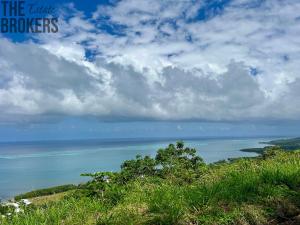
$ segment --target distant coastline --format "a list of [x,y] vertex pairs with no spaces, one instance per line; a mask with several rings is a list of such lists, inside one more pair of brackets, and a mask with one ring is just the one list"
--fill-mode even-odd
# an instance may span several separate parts
[[270,145],[262,148],[248,148],[242,149],[239,151],[245,152],[261,154],[267,149],[271,146],[277,146],[286,151],[296,150],[300,148],[300,137],[297,138],[289,138],[273,140],[268,142],[260,142],[261,144],[265,144]]
[[0,172],[5,175],[1,178],[0,193],[0,199],[9,199],[13,196],[33,190],[40,189],[67,184],[78,184],[82,182],[86,182],[87,178],[78,175],[85,172],[108,171],[119,171],[121,163],[126,160],[134,158],[137,154],[154,156],[156,150],[178,140],[184,140],[189,147],[194,147],[198,150],[198,154],[204,159],[206,163],[211,163],[230,158],[249,157],[253,157],[257,155],[256,153],[241,152],[240,149],[245,148],[265,147],[258,142],[270,141],[277,138],[271,136],[265,137],[218,137],[209,136],[211,137],[166,137],[156,138],[157,137],[134,138],[92,139],[87,140],[41,141],[0,143]]

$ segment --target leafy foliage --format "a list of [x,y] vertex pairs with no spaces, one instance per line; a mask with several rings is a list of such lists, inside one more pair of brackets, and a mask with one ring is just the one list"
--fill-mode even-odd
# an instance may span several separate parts
[[196,155],[196,149],[192,148],[187,148],[189,147],[184,148],[184,143],[180,141],[176,143],[176,147],[172,144],[170,144],[167,148],[163,149],[159,149],[155,158],[158,165],[162,166],[163,170],[172,171],[172,169],[179,167],[179,168],[186,169],[195,169],[199,166],[203,165],[203,159]]
[[137,155],[135,160],[126,160],[121,166],[121,178],[123,182],[125,182],[134,179],[138,177],[151,176],[155,175],[156,171],[156,161],[150,157],[145,155],[144,159],[141,155]]

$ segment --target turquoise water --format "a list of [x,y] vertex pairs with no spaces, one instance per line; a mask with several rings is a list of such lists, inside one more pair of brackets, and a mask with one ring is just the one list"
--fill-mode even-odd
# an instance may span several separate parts
[[[156,149],[167,146],[171,142],[176,140],[145,139],[127,140],[122,140],[108,140],[99,141],[94,140],[82,141],[31,142],[21,143],[0,143],[0,199],[7,199],[12,197],[17,194],[40,188],[64,184],[85,182],[87,178],[80,177],[80,173],[102,171],[118,171],[121,163],[125,160],[134,158],[136,154],[155,156]],[[224,159],[246,156],[255,156],[255,153],[247,153],[239,151],[238,149],[254,147],[263,147],[264,145],[258,143],[260,142],[272,140],[272,138],[231,138],[221,139],[211,138],[209,139],[201,139],[185,140],[186,145],[197,148],[199,155],[208,163]]]

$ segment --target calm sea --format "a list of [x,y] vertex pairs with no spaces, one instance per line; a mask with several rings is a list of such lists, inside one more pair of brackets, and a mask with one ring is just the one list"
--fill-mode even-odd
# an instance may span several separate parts
[[[147,155],[154,156],[157,149],[166,146],[175,139],[119,139],[117,140],[101,140],[34,142],[12,143],[0,143],[0,199],[9,199],[17,194],[40,188],[71,183],[78,183],[86,181],[86,178],[80,177],[80,173],[102,171],[118,171],[121,163],[125,160],[134,158],[136,154]],[[258,142],[268,141],[275,138],[225,138],[221,139],[217,138],[205,138],[200,139],[186,139],[185,142],[188,146],[197,148],[199,155],[208,163],[214,162],[219,160],[244,156],[255,156],[255,153],[247,153],[239,151],[241,148],[264,147]]]

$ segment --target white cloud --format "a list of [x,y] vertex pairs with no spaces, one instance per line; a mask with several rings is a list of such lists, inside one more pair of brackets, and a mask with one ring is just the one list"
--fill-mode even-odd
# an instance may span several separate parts
[[[299,18],[297,13],[300,9],[300,1],[265,1],[259,4],[247,1],[236,0],[227,5],[222,13],[217,14],[206,20],[196,20],[197,11],[204,6],[202,1],[169,1],[125,0],[113,6],[98,7],[92,18],[87,18],[71,6],[74,15],[70,18],[62,17],[59,35],[39,35],[37,43],[29,43],[17,44],[5,39],[0,40],[0,110],[3,115],[47,115],[51,114],[88,115],[114,119],[123,118],[139,119],[144,118],[174,120],[244,120],[299,119],[300,115],[300,77],[299,70],[300,50],[299,35],[300,31]],[[95,54],[94,60],[90,61],[85,58],[87,49]],[[259,73],[255,76],[250,74],[250,67]],[[103,24],[118,33],[109,32],[108,28],[103,28]]]

